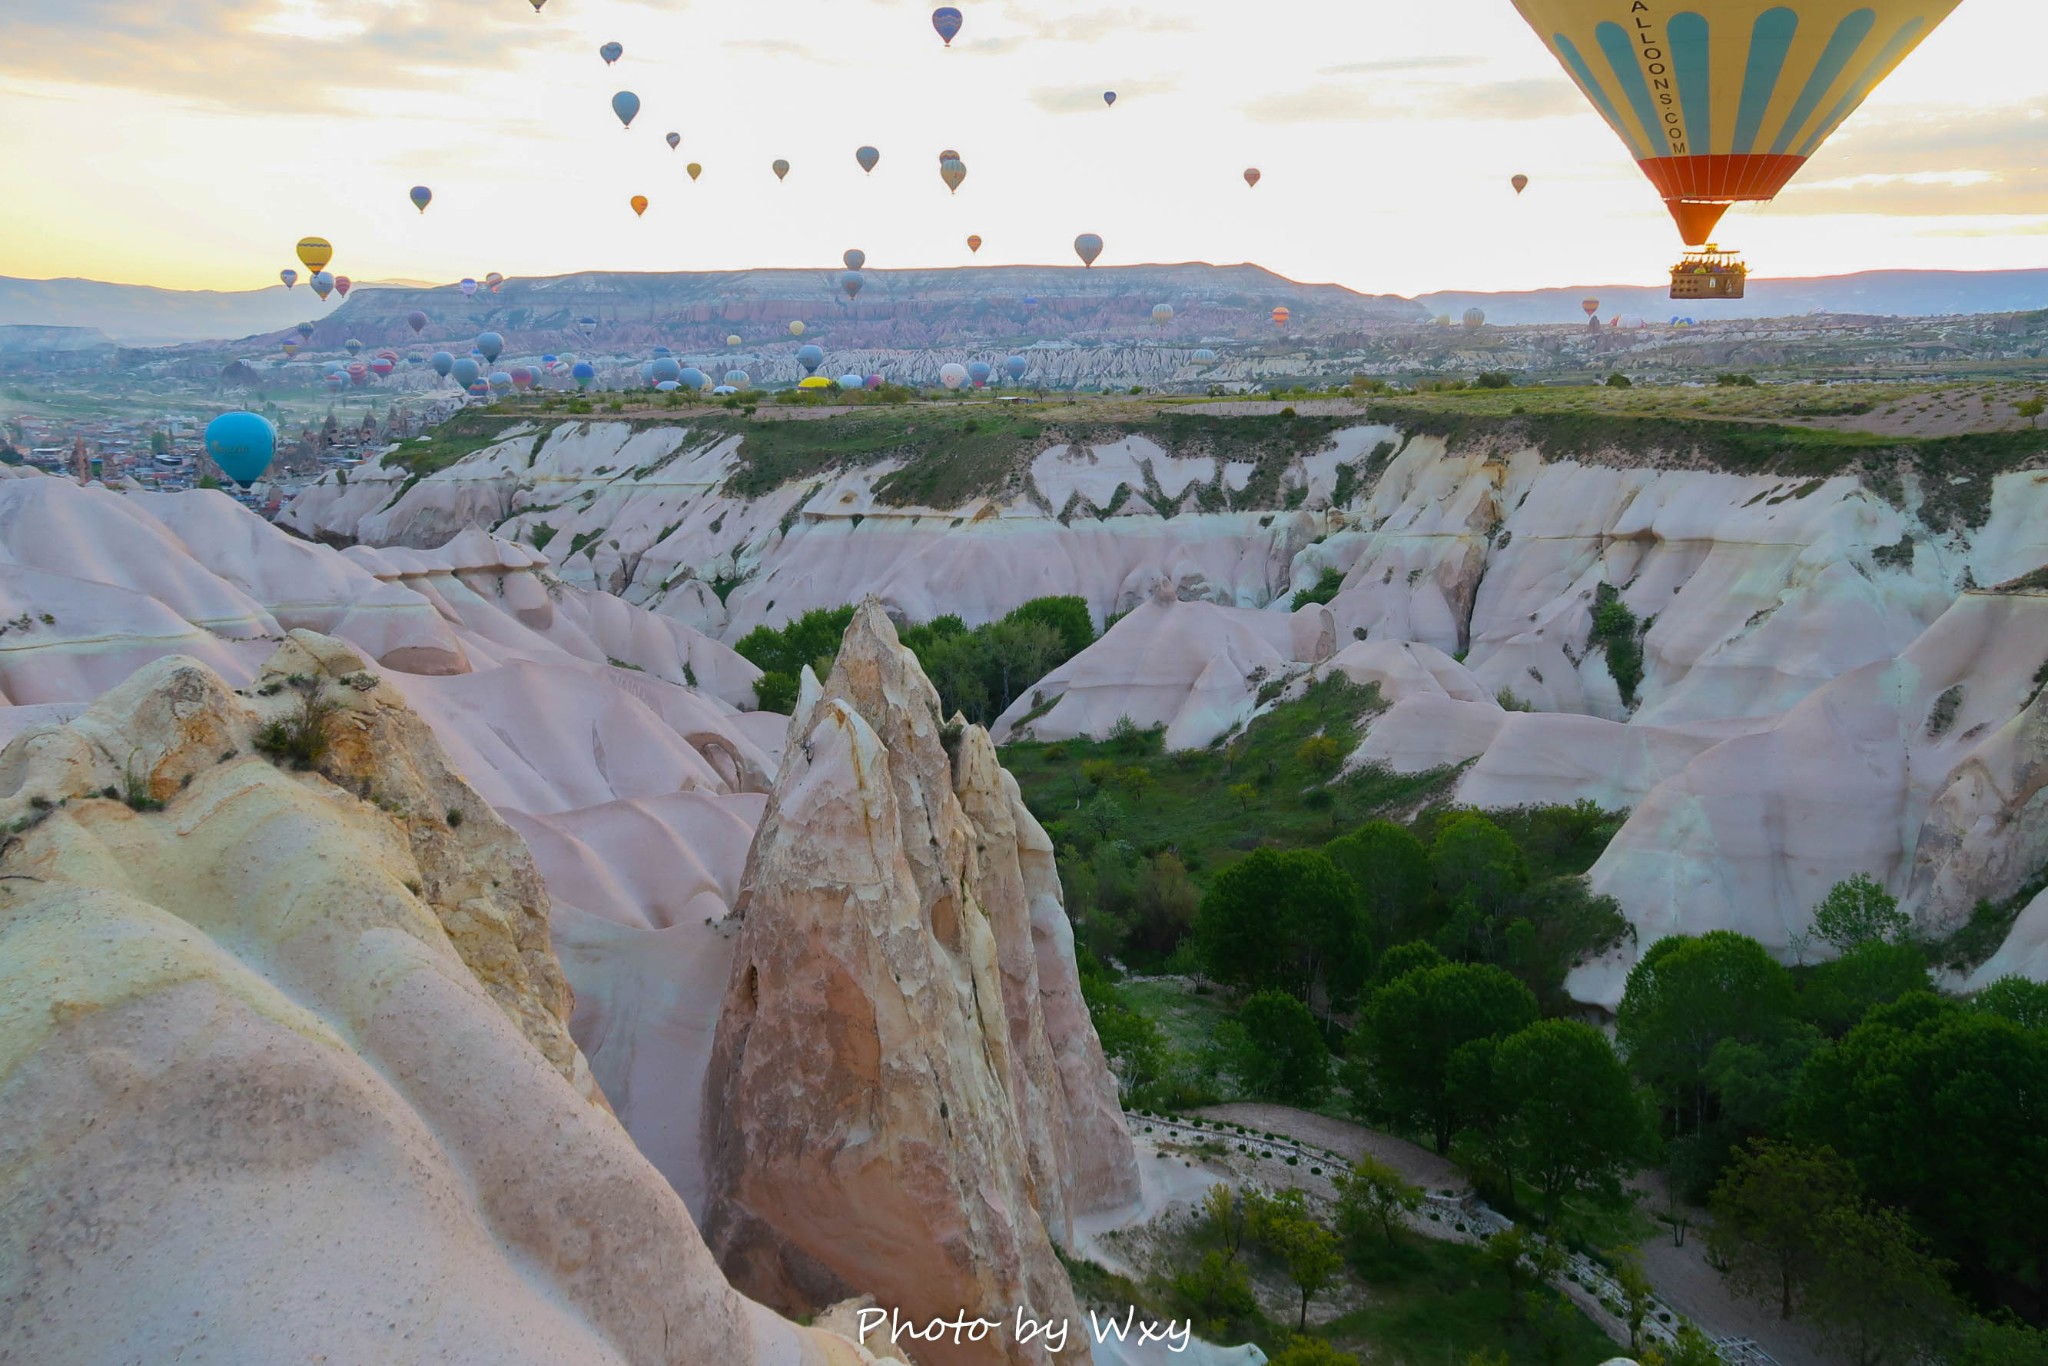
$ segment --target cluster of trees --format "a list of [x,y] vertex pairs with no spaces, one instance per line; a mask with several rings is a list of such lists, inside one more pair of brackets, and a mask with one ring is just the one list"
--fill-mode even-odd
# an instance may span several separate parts
[[1261,1256],[1283,1267],[1300,1295],[1295,1328],[1305,1329],[1308,1307],[1344,1269],[1344,1249],[1337,1235],[1311,1215],[1301,1190],[1289,1190],[1274,1195],[1218,1184],[1205,1197],[1198,1237],[1215,1245],[1195,1266],[1173,1278],[1171,1290],[1176,1310],[1193,1319],[1201,1336],[1220,1341],[1245,1330],[1259,1312],[1246,1264]]
[[[999,716],[1029,687],[1097,639],[1092,616],[1084,599],[1068,596],[1030,600],[998,621],[970,629],[954,614],[898,631],[900,640],[912,651],[940,694],[942,711],[949,716],[957,710],[972,722],[986,725]],[[734,649],[764,671],[756,686],[757,703],[763,710],[787,712],[794,706],[802,669],[809,664],[822,681],[829,672],[855,608],[813,609],[782,628],[757,627],[739,640]]]

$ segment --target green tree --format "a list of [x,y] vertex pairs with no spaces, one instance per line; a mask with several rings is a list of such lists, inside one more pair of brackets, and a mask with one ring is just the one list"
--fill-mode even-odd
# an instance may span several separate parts
[[1150,770],[1142,765],[1119,766],[1109,780],[1133,807],[1142,806],[1143,799],[1156,785],[1156,780]]
[[1321,776],[1333,774],[1342,766],[1348,752],[1344,744],[1334,737],[1326,735],[1314,735],[1303,741],[1294,752],[1295,759],[1312,773]]
[[1077,596],[1053,596],[1028,601],[1006,615],[1003,622],[1011,624],[1039,623],[1051,628],[1059,638],[1062,653],[1058,662],[1063,662],[1087,648],[1096,638],[1091,611],[1085,599]]
[[1102,1047],[1123,1096],[1157,1081],[1167,1057],[1167,1042],[1156,1023],[1131,1008],[1114,985],[1105,978],[1091,974],[1081,977],[1082,994]]
[[1897,901],[1868,875],[1859,874],[1836,884],[1813,912],[1813,935],[1844,953],[1866,944],[1899,942],[1911,932],[1911,919],[1898,909]]
[[1428,852],[1417,837],[1404,827],[1389,821],[1373,821],[1325,845],[1324,852],[1339,870],[1351,876],[1360,888],[1366,928],[1371,941],[1377,948],[1426,934],[1431,927],[1432,878]]
[[1305,1004],[1287,992],[1269,990],[1251,996],[1240,1009],[1232,1022],[1242,1041],[1233,1051],[1233,1067],[1245,1092],[1254,1098],[1311,1108],[1323,1101],[1330,1087],[1330,1058],[1321,1030]]
[[1522,1289],[1534,1279],[1532,1261],[1536,1248],[1534,1239],[1520,1226],[1514,1226],[1487,1237],[1480,1254],[1486,1266],[1500,1275],[1505,1283],[1508,1317],[1512,1320],[1520,1317],[1523,1309]]
[[2048,1331],[2032,1328],[2008,1313],[1996,1319],[1972,1317],[1963,1324],[1957,1336],[1956,1346],[1949,1359],[1950,1366],[2040,1366],[2048,1361]]
[[1248,811],[1259,795],[1259,788],[1253,783],[1238,783],[1230,785],[1227,789],[1228,794],[1238,802],[1241,811]]
[[1232,1263],[1245,1244],[1247,1233],[1247,1212],[1245,1202],[1235,1189],[1226,1184],[1219,1183],[1210,1187],[1203,1200],[1203,1225],[1206,1232],[1220,1242],[1226,1263]]
[[1083,808],[1080,814],[1083,821],[1100,839],[1108,839],[1124,822],[1128,816],[1126,809],[1106,792],[1099,792]]
[[856,610],[851,605],[835,609],[815,609],[781,628],[757,627],[741,638],[734,647],[737,652],[764,671],[781,673],[795,679],[805,665],[825,665],[818,673],[821,680],[825,677]]
[[1135,882],[1128,946],[1136,954],[1163,959],[1193,932],[1202,895],[1179,858],[1169,850],[1151,858]]
[[1268,1366],[1361,1366],[1358,1356],[1343,1352],[1324,1340],[1296,1334],[1275,1356],[1268,1359]]
[[1304,1215],[1293,1215],[1281,1225],[1276,1239],[1279,1251],[1286,1263],[1289,1275],[1301,1295],[1297,1331],[1305,1329],[1307,1310],[1314,1296],[1322,1292],[1341,1269],[1343,1260],[1338,1238],[1331,1231]]
[[1674,1343],[1670,1348],[1651,1347],[1645,1350],[1641,1359],[1641,1366],[1724,1366],[1724,1360],[1711,1340],[1695,1326],[1689,1323],[1681,1323],[1677,1330]]
[[1393,1167],[1368,1154],[1356,1160],[1349,1171],[1333,1178],[1339,1194],[1336,1210],[1337,1229],[1355,1248],[1376,1231],[1392,1247],[1397,1228],[1408,1215],[1421,1208],[1422,1191],[1404,1180]]
[[1513,1100],[1505,1131],[1518,1170],[1538,1188],[1549,1216],[1555,1219],[1566,1199],[1582,1192],[1611,1200],[1618,1197],[1622,1180],[1634,1170],[1647,1141],[1643,1112],[1626,1070],[1603,1033],[1591,1026],[1570,1020],[1545,1020],[1501,1041],[1493,1062],[1497,1085]]
[[1429,852],[1431,874],[1437,890],[1451,905],[1471,907],[1489,919],[1506,910],[1527,882],[1527,869],[1523,854],[1511,835],[1483,814],[1460,811],[1452,815],[1439,825]]
[[1220,981],[1255,989],[1285,989],[1306,1001],[1319,984],[1335,999],[1345,999],[1361,984],[1368,960],[1357,886],[1318,851],[1259,849],[1217,874],[1203,899],[1196,921],[1196,942],[1211,974]]
[[755,680],[756,706],[759,711],[787,714],[793,712],[800,689],[799,678],[790,674],[772,670],[765,672]]
[[1825,1212],[1815,1230],[1821,1253],[1821,1270],[1809,1289],[1808,1310],[1833,1345],[1857,1366],[1885,1366],[1914,1362],[1945,1339],[1958,1314],[1947,1280],[1948,1266],[1927,1252],[1922,1238],[1902,1212],[1882,1206],[1851,1204]]
[[1538,1014],[1534,997],[1523,984],[1501,969],[1483,964],[1448,964],[1411,972],[1371,995],[1351,1043],[1346,1075],[1355,1107],[1364,1118],[1377,1123],[1419,1127],[1431,1133],[1437,1152],[1447,1152],[1457,1117],[1449,1067],[1453,1052],[1471,1040],[1512,1035],[1532,1024]]
[[1727,1267],[1728,1282],[1740,1295],[1776,1300],[1781,1318],[1790,1318],[1798,1301],[1821,1272],[1823,1261],[1822,1229],[1828,1216],[1839,1210],[1855,1208],[1861,1199],[1856,1173],[1834,1150],[1765,1140],[1739,1153],[1710,1198],[1715,1221],[1707,1239],[1718,1260]]
[[1258,1314],[1258,1303],[1244,1268],[1226,1262],[1220,1253],[1210,1252],[1194,1267],[1175,1276],[1169,1285],[1175,1311],[1193,1320],[1200,1335],[1215,1340],[1230,1336],[1235,1328],[1252,1320]]
[[2048,1027],[2048,983],[2036,982],[2013,974],[1996,980],[1972,998],[1972,1005],[1981,1012],[2006,1019],[2027,1029],[2036,1030]]
[[1912,993],[1934,989],[1924,954],[1913,945],[1870,938],[1846,948],[1838,959],[1813,967],[1801,985],[1798,1004],[1801,1014],[1829,1036],[1839,1038],[1855,1026],[1873,1007],[1894,1001]]
[[1723,1039],[1758,1040],[1777,1036],[1793,1009],[1791,976],[1756,941],[1731,931],[1713,931],[1698,937],[1670,936],[1652,945],[1631,970],[1617,1014],[1617,1038],[1633,1072],[1659,1091],[1678,1114],[1690,1113],[1695,1130],[1704,1122],[1707,1101],[1706,1070],[1714,1049]]
[[1614,1260],[1613,1273],[1622,1297],[1622,1318],[1630,1333],[1630,1354],[1640,1353],[1643,1346],[1643,1328],[1654,1303],[1654,1289],[1645,1271],[1640,1253],[1633,1247],[1620,1249]]
[[1434,945],[1424,940],[1414,940],[1396,944],[1381,955],[1373,975],[1373,986],[1381,987],[1391,983],[1412,972],[1444,965],[1448,961]]

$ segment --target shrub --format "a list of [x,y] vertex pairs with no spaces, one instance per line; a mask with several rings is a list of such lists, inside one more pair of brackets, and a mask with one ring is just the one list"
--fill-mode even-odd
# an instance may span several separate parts
[[1606,387],[1618,389],[1628,389],[1633,387],[1633,381],[1627,376],[1617,372],[1610,375],[1604,383]]
[[300,684],[298,704],[294,712],[266,724],[257,734],[254,742],[257,749],[275,761],[286,762],[294,769],[303,771],[316,768],[329,752],[332,742],[332,723],[341,710],[339,703],[325,697],[318,683]]

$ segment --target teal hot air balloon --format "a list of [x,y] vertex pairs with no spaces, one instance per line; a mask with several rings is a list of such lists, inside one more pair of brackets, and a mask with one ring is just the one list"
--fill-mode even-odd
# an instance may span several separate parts
[[993,366],[985,360],[973,360],[968,367],[969,377],[975,387],[982,387],[993,374]]
[[663,356],[652,363],[651,377],[656,384],[667,383],[676,384],[680,383],[683,368],[670,356]]
[[1004,361],[1004,367],[1010,378],[1014,382],[1021,380],[1028,368],[1028,361],[1020,355],[1011,355]]
[[847,271],[859,271],[863,269],[867,258],[864,251],[856,248],[846,250],[843,256],[843,261]]
[[414,205],[423,215],[433,198],[433,193],[430,188],[422,185],[413,187],[410,191],[409,198]]
[[243,411],[221,414],[209,424],[203,437],[207,453],[228,477],[245,490],[265,473],[275,456],[276,430],[270,421],[256,413]]
[[451,353],[444,350],[435,352],[429,359],[429,363],[438,376],[444,378],[448,377],[456,364],[455,360]]
[[709,383],[708,376],[701,370],[695,367],[683,367],[679,377],[679,386],[694,393],[703,390]]
[[476,348],[482,355],[486,363],[494,363],[504,348],[504,339],[500,334],[493,332],[486,332],[477,337]]
[[837,383],[842,390],[861,390],[865,385],[864,377],[856,373],[851,373],[838,378]]
[[637,94],[629,91],[619,91],[613,97],[611,103],[613,111],[624,127],[629,128],[640,111],[641,102]]
[[814,344],[807,344],[799,349],[796,359],[808,375],[814,375],[825,359],[825,354],[821,347]]
[[452,375],[456,382],[465,389],[473,387],[478,381],[483,372],[480,364],[472,357],[463,357],[454,361],[452,368]]
[[856,150],[856,160],[865,173],[872,173],[880,159],[880,153],[878,149],[872,146],[863,146]]
[[839,281],[841,289],[845,292],[849,299],[856,299],[864,285],[864,279],[858,270],[849,270],[842,273]]
[[585,389],[596,376],[595,366],[586,361],[579,361],[572,367],[571,374],[579,389]]

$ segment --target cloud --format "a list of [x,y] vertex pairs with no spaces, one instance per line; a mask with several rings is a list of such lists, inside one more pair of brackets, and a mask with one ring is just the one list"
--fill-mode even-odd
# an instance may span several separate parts
[[793,40],[773,38],[727,39],[719,45],[729,50],[757,52],[766,55],[814,62],[820,60],[820,55],[807,45]]
[[2048,114],[2038,102],[1993,107],[1907,106],[1852,121],[1815,157],[1805,178],[1796,182],[1777,200],[1780,212],[1797,215],[1855,213],[1907,217],[1953,217],[1971,215],[2040,215],[2048,212]]
[[1002,18],[1029,31],[1029,39],[981,40],[977,45],[985,49],[1003,41],[1002,51],[1013,50],[1028,41],[1093,43],[1131,34],[1194,32],[1198,26],[1186,17],[1157,14],[1131,5],[1117,10],[1092,7],[1061,15],[1048,15],[1042,3],[1020,3],[1010,0],[997,8]]
[[[1036,88],[1031,93],[1032,102],[1042,111],[1059,114],[1070,113],[1104,112],[1103,89],[1061,86]],[[1119,101],[1171,92],[1178,88],[1177,82],[1123,82],[1116,88]]]
[[247,112],[318,113],[359,111],[360,93],[443,84],[450,71],[505,69],[524,51],[541,47],[557,35],[502,21],[504,7],[467,0],[437,0],[433,8],[400,0],[362,0],[340,11],[316,7],[307,0],[216,0],[204,5],[166,5],[157,0],[64,0],[63,4],[0,6],[0,74],[55,83],[117,88],[166,96],[195,105]]
[[1467,55],[1435,55],[1349,63],[1319,68],[1317,74],[1327,76],[1346,76],[1466,68],[1482,64],[1484,59]]
[[1252,100],[1244,111],[1253,122],[1277,124],[1409,119],[1440,120],[1471,119],[1525,121],[1583,113],[1584,105],[1576,90],[1561,80],[1534,79],[1463,84],[1441,83],[1412,84],[1397,82],[1326,82]]

